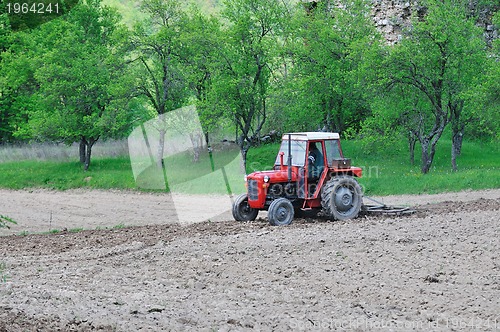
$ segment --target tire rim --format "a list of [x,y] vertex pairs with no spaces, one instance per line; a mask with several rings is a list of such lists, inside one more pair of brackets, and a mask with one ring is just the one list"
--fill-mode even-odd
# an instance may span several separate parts
[[241,215],[246,217],[247,216],[252,212],[250,207],[249,206],[247,201],[246,200],[242,202],[239,207],[239,211]]
[[276,212],[276,218],[279,223],[281,223],[287,219],[289,215],[289,213],[288,209],[284,206],[279,206]]
[[354,188],[346,186],[342,186],[336,190],[335,195],[334,201],[335,203],[335,207],[338,212],[342,214],[348,214],[354,207],[357,198],[354,191]]

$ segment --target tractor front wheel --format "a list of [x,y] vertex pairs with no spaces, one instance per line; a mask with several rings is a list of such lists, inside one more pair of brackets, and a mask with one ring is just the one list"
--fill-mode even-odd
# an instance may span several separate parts
[[240,194],[236,199],[233,204],[232,208],[232,212],[233,216],[236,221],[254,221],[258,214],[258,210],[250,207],[248,204],[248,199],[247,194]]
[[268,210],[268,218],[271,225],[276,226],[280,226],[292,224],[291,223],[294,217],[294,208],[292,204],[288,199],[284,198],[278,198],[271,203]]
[[342,220],[351,219],[357,217],[361,208],[362,202],[362,191],[358,182],[352,176],[340,176],[333,178],[326,183],[322,189],[321,195],[322,201],[321,203],[325,213],[330,216],[338,220]]

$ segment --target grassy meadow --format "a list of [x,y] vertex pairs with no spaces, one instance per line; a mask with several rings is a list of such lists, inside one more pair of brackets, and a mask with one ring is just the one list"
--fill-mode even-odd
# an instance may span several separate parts
[[443,138],[438,144],[436,153],[431,171],[427,174],[422,174],[420,170],[420,150],[417,146],[415,153],[415,165],[411,165],[409,161],[409,154],[404,144],[393,151],[383,152],[377,155],[366,155],[356,145],[356,141],[347,141],[343,142],[344,155],[352,159],[354,165],[364,168],[364,176],[359,181],[367,195],[416,194],[429,194],[467,190],[475,190],[493,188],[500,188],[500,150],[498,145],[493,143],[469,142],[464,142],[461,155],[458,159],[458,171],[453,173],[451,165],[451,140]]
[[[364,152],[358,141],[342,141],[344,156],[352,159],[352,165],[363,167],[364,175],[359,181],[368,195],[413,194],[433,193],[492,188],[500,188],[500,148],[496,143],[473,142],[464,142],[462,153],[458,160],[459,171],[451,172],[450,156],[451,142],[443,138],[439,143],[432,169],[428,174],[421,174],[419,162],[419,150],[416,151],[416,165],[410,165],[407,151],[404,142],[388,151],[369,154]],[[22,160],[8,159],[9,148],[2,147],[2,158],[0,162],[0,188],[12,189],[44,188],[62,190],[79,188],[100,189],[144,190],[140,188],[147,187],[148,170],[144,172],[146,179],[138,178],[137,184],[134,178],[129,157],[122,151],[122,155],[116,156],[116,149],[101,148],[102,153],[97,153],[88,171],[84,172],[77,160],[75,147],[75,156],[69,157],[65,155],[48,160],[38,157],[39,153],[27,153],[28,159]],[[226,192],[224,179],[220,177],[209,177],[211,170],[208,154],[202,155],[199,163],[193,163],[189,153],[167,158],[164,163],[170,166],[167,184],[191,193]],[[280,144],[268,144],[250,150],[248,154],[247,173],[257,170],[271,169]],[[214,154],[214,166],[216,170],[230,163],[238,154],[233,150]],[[241,175],[228,174],[230,181],[238,183]],[[19,154],[21,147],[14,147],[11,152]],[[190,181],[198,176],[199,181]],[[23,149],[33,149],[28,146]],[[160,173],[161,180],[165,179]]]

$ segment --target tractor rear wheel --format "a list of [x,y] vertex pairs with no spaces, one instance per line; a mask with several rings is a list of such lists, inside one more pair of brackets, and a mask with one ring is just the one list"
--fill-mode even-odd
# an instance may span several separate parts
[[362,191],[358,182],[352,176],[341,176],[330,179],[323,187],[321,194],[322,199],[321,203],[325,213],[330,216],[338,220],[342,220],[351,219],[357,217],[361,208],[362,202]]
[[292,204],[288,199],[284,198],[278,198],[271,203],[268,210],[268,218],[271,225],[275,226],[290,225],[294,217],[294,208]]
[[236,199],[233,204],[232,208],[232,212],[233,216],[236,221],[251,221],[255,220],[258,214],[258,210],[250,207],[248,204],[248,199],[247,194],[240,194]]

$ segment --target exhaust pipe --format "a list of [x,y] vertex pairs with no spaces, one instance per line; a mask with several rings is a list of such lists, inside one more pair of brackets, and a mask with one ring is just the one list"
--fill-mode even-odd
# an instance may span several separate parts
[[291,145],[291,134],[288,134],[288,158],[287,162],[288,170],[288,182],[290,183],[292,180],[292,164]]

